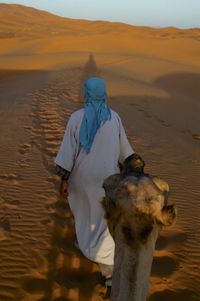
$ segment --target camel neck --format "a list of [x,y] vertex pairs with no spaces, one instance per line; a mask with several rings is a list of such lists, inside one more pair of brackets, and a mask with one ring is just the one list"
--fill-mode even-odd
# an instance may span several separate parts
[[123,235],[121,231],[116,231],[117,237],[115,237],[116,244],[115,249],[115,266],[113,276],[113,284],[111,298],[112,301],[146,301],[148,290],[148,285],[152,262],[154,249],[155,249],[155,244],[158,234],[156,227],[151,233],[148,238],[147,242],[144,244],[139,243],[136,247],[131,247],[126,244],[123,239]]

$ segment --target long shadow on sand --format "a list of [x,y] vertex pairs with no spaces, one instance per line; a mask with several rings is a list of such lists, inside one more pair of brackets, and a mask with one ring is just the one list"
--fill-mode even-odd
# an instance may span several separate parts
[[[79,300],[86,301],[100,299],[105,293],[105,289],[101,284],[101,279],[99,270],[97,265],[87,259],[75,248],[74,243],[76,237],[72,213],[71,212],[68,203],[60,197],[46,209],[54,211],[50,216],[52,223],[51,239],[48,253],[46,257],[48,264],[47,272],[45,279],[26,278],[23,282],[23,288],[27,291],[31,293],[43,292],[43,296],[39,301],[60,301]],[[54,184],[56,191],[59,191],[59,182],[53,175],[52,165],[48,164],[54,159],[54,155],[46,153],[46,146],[45,135],[42,134],[40,138],[41,149],[43,154],[43,163],[48,171],[53,176],[51,182]],[[93,55],[90,55],[88,60],[82,70],[81,81],[83,81],[90,76],[94,76],[99,74],[98,68]],[[63,128],[65,127],[66,119],[63,123]],[[36,115],[40,110],[36,108]]]

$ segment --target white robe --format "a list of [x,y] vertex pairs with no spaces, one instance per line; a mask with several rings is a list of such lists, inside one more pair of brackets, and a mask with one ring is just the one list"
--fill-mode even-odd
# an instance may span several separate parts
[[104,195],[102,184],[105,178],[111,175],[119,172],[118,161],[122,162],[134,152],[128,141],[120,118],[117,113],[111,110],[111,120],[107,121],[98,131],[95,137],[89,155],[79,146],[79,133],[82,120],[84,113],[84,109],[80,109],[72,114],[67,125],[62,144],[55,160],[56,164],[71,172],[69,180],[69,204],[75,219],[75,225],[77,238],[79,246],[83,254],[92,261],[103,264],[112,265],[114,260],[114,242],[109,232],[105,219],[101,201]]

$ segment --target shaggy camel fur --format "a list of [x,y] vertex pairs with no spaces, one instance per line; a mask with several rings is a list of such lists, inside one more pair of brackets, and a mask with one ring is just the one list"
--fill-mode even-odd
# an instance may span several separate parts
[[167,183],[159,178],[150,176],[144,173],[144,169],[145,163],[139,155],[135,154],[127,159],[120,174],[112,175],[105,180],[103,186],[105,190],[105,197],[102,202],[105,212],[105,216],[107,220],[110,232],[115,241],[115,248],[114,269],[111,296],[111,301],[145,301],[148,293],[148,286],[153,256],[155,245],[159,232],[163,226],[168,226],[174,223],[176,216],[175,205],[168,205],[167,202],[169,191],[169,187]]

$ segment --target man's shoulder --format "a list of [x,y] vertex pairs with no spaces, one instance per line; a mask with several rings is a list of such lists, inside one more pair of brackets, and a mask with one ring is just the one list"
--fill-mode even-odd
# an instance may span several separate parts
[[112,118],[119,120],[121,120],[121,119],[117,112],[115,112],[112,108],[111,110],[111,114]]
[[71,120],[75,121],[76,120],[81,120],[79,119],[83,116],[84,112],[84,109],[82,109],[84,108],[80,109],[76,111],[71,114],[70,119]]
[[[81,120],[82,120],[84,113],[84,108],[82,108],[72,113],[69,120],[71,121],[69,122],[77,122]],[[119,123],[121,120],[121,119],[117,112],[116,113],[113,109],[109,109],[111,110],[111,119],[113,120],[117,120]]]

